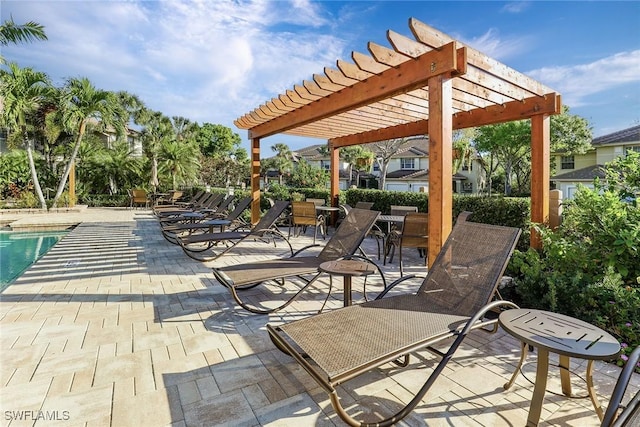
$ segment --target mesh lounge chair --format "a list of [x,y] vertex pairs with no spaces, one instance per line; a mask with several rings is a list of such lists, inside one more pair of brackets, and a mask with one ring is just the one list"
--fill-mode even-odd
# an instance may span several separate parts
[[211,198],[207,205],[196,209],[180,211],[179,210],[165,215],[160,218],[161,223],[192,222],[198,220],[203,220],[211,216],[216,213],[224,212],[234,200],[234,196],[225,197],[224,195],[219,195]]
[[194,222],[190,222],[177,224],[172,224],[162,227],[162,233],[166,240],[174,244],[178,244],[178,237],[195,233],[208,231],[209,233],[213,233],[215,227],[221,226],[228,227],[232,232],[241,227],[246,227],[247,223],[240,218],[243,212],[251,205],[252,197],[246,197],[237,202],[233,211],[227,214],[217,212],[205,219]]
[[[384,245],[385,234],[384,233],[377,224],[374,224],[371,229],[367,235],[367,237],[371,237],[376,240],[377,248],[377,252],[378,260],[382,259],[381,258],[381,241]],[[355,208],[360,209],[370,210],[372,208],[374,203],[370,202],[357,202]],[[340,205],[346,216],[354,208],[347,204]],[[365,256],[364,250],[360,248],[361,253]],[[339,220],[341,223],[342,219]]]
[[[329,395],[333,407],[340,417],[350,425],[368,425],[385,426],[398,422],[410,413],[422,399],[466,336],[471,330],[496,324],[496,320],[486,320],[484,314],[501,306],[517,307],[513,303],[502,301],[490,302],[520,234],[520,229],[466,222],[466,213],[461,215],[424,281],[416,294],[401,294],[383,298],[395,285],[407,279],[402,278],[388,286],[376,300],[335,310],[278,326],[268,324],[267,328],[274,345],[294,358]],[[397,413],[383,420],[377,420],[369,424],[355,420],[341,405],[336,386],[389,362],[404,366],[409,365],[409,353],[426,348],[441,356],[441,360],[412,400]],[[451,337],[456,337],[445,353],[431,346]]]
[[289,201],[277,201],[252,229],[248,231],[232,231],[208,233],[196,234],[180,237],[178,237],[177,241],[188,256],[199,261],[210,261],[219,257],[246,239],[259,239],[276,244],[277,239],[281,239],[288,245],[290,253],[293,254],[293,249],[287,238],[275,227],[275,223],[283,212],[289,205]]
[[224,198],[223,194],[208,193],[205,198],[201,201],[197,202],[193,205],[189,207],[178,207],[174,206],[166,209],[156,209],[155,214],[160,218],[167,218],[181,215],[182,214],[190,212],[196,212],[202,209],[208,209],[217,207],[221,203]]
[[[267,314],[282,309],[292,302],[322,274],[318,270],[320,264],[326,261],[355,257],[354,254],[379,215],[377,211],[353,209],[341,224],[318,255],[310,256],[297,256],[307,249],[315,245],[308,246],[299,250],[289,258],[271,260],[213,268],[214,275],[219,282],[230,290],[233,297],[240,306],[249,311],[260,314]],[[264,282],[278,282],[283,288],[286,278],[299,278],[304,285],[282,304],[274,308],[263,308],[251,305],[241,298],[239,294],[244,290],[252,288]],[[306,279],[306,275],[313,275],[312,279]]]
[[[640,390],[630,399],[626,405],[622,404],[623,398],[628,385],[634,373],[634,370],[640,360],[640,345],[633,350],[619,376],[612,394],[606,411],[602,420],[601,427],[627,427],[640,426]],[[624,409],[618,414],[621,408]]]

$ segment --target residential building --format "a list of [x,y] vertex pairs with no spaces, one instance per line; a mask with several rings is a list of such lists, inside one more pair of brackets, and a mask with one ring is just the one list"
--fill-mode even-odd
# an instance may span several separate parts
[[[428,192],[429,144],[428,137],[420,136],[407,139],[398,149],[389,162],[386,176],[385,189],[392,191],[411,191],[416,192],[423,191]],[[468,164],[463,165],[462,169],[452,176],[454,193],[475,193],[481,190],[484,184],[483,174],[478,159],[474,159]],[[330,171],[331,163],[329,155],[324,148],[326,144],[317,144],[300,149],[295,152],[294,162],[300,158],[304,159],[312,165]],[[370,172],[363,170],[358,171],[354,166],[353,179],[359,188],[378,188],[378,182],[380,175],[380,165],[376,160]],[[340,189],[343,190],[349,188],[348,163],[340,161],[339,177]],[[372,151],[376,153],[376,143],[362,145]],[[269,181],[276,180],[278,175],[269,170],[268,177]]]
[[640,152],[640,124],[620,131],[594,138],[592,142],[592,149],[582,155],[568,155],[564,153],[553,153],[553,159],[557,174],[551,178],[552,184],[562,192],[563,199],[573,199],[579,183],[593,189],[593,179],[604,177],[603,166],[618,157],[625,156],[631,151]]

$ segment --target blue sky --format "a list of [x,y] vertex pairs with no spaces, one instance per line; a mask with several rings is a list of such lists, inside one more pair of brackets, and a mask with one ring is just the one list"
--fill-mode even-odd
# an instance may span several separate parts
[[[125,90],[137,95],[151,108],[170,116],[179,115],[201,123],[207,122],[226,125],[239,133],[248,148],[247,132],[234,127],[233,120],[329,66],[334,67],[337,59],[350,61],[351,51],[367,52],[367,42],[372,41],[387,47],[386,31],[391,30],[411,37],[407,22],[413,17],[540,81],[560,93],[572,112],[587,119],[597,136],[640,124],[640,1],[531,1],[513,2],[491,1],[267,1],[236,0],[98,1],[2,1],[1,16],[3,21],[11,16],[18,24],[33,20],[45,26],[49,41],[3,47],[2,53],[7,60],[45,72],[60,86],[66,77],[88,77],[96,87],[108,90]],[[323,141],[274,135],[262,142],[263,151],[279,141],[295,149]]]

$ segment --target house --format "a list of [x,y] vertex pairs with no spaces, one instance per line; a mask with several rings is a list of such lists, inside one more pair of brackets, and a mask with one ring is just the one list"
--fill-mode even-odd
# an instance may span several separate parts
[[640,124],[620,131],[594,138],[592,142],[592,149],[582,155],[566,155],[566,153],[553,153],[553,161],[558,172],[551,180],[555,187],[562,192],[563,199],[572,199],[577,189],[578,183],[593,188],[593,179],[598,178],[604,178],[603,166],[618,157],[625,156],[631,151],[640,152]]
[[[428,191],[429,144],[428,138],[424,136],[408,138],[392,156],[387,168],[385,190],[394,191],[410,191],[415,192]],[[476,193],[483,187],[482,170],[477,159],[473,159],[470,163],[462,166],[461,170],[452,176],[454,193]],[[295,152],[294,161],[300,158],[305,159],[311,165],[327,170],[332,166],[326,144],[317,144],[300,149]],[[353,178],[359,188],[378,188],[380,173],[380,164],[375,160],[371,172],[353,167]],[[348,163],[341,162],[339,171],[340,189],[343,190],[349,188]],[[363,144],[363,147],[377,153],[377,143]],[[271,179],[273,171],[269,171],[268,175]]]

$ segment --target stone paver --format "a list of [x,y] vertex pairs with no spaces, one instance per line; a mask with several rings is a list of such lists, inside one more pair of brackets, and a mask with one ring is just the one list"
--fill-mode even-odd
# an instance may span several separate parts
[[[86,426],[212,426],[324,426],[343,425],[331,407],[327,396],[296,363],[273,347],[264,325],[292,320],[315,313],[325,300],[328,280],[320,281],[287,309],[269,316],[253,315],[240,309],[222,286],[214,280],[209,268],[282,255],[285,249],[252,242],[215,261],[203,263],[192,260],[162,238],[156,219],[148,210],[87,209],[79,213],[29,215],[19,219],[21,226],[83,222],[0,295],[0,400],[1,426],[43,425]],[[460,426],[524,425],[533,386],[521,376],[508,392],[502,388],[518,361],[518,343],[503,331],[493,334],[474,332],[460,349],[419,406],[399,425]],[[359,404],[387,413],[397,409],[419,388],[437,359],[427,351],[418,353],[406,370],[388,364],[341,387],[344,405],[352,415],[374,416]],[[564,398],[546,394],[541,425],[595,426],[599,424],[588,400]],[[600,398],[605,405],[620,368],[599,362],[595,379]],[[411,250],[404,265],[408,273],[424,273],[423,262]],[[342,302],[340,279],[336,279],[326,310],[337,308]],[[257,288],[247,293],[258,303],[277,300],[269,291]],[[372,297],[381,287],[379,279],[368,279],[367,294]],[[535,353],[523,369],[528,378],[535,378]],[[296,249],[311,243],[312,235],[291,239]],[[399,277],[397,262],[383,267],[390,279]],[[363,299],[361,279],[354,280],[354,301]],[[375,255],[375,241],[367,238],[365,249]],[[585,364],[576,362],[572,368],[583,374]],[[558,389],[559,379],[551,377],[549,387]],[[631,390],[640,388],[640,379],[635,375]],[[585,388],[576,383],[575,389],[579,394]],[[406,283],[406,291],[419,284]]]

